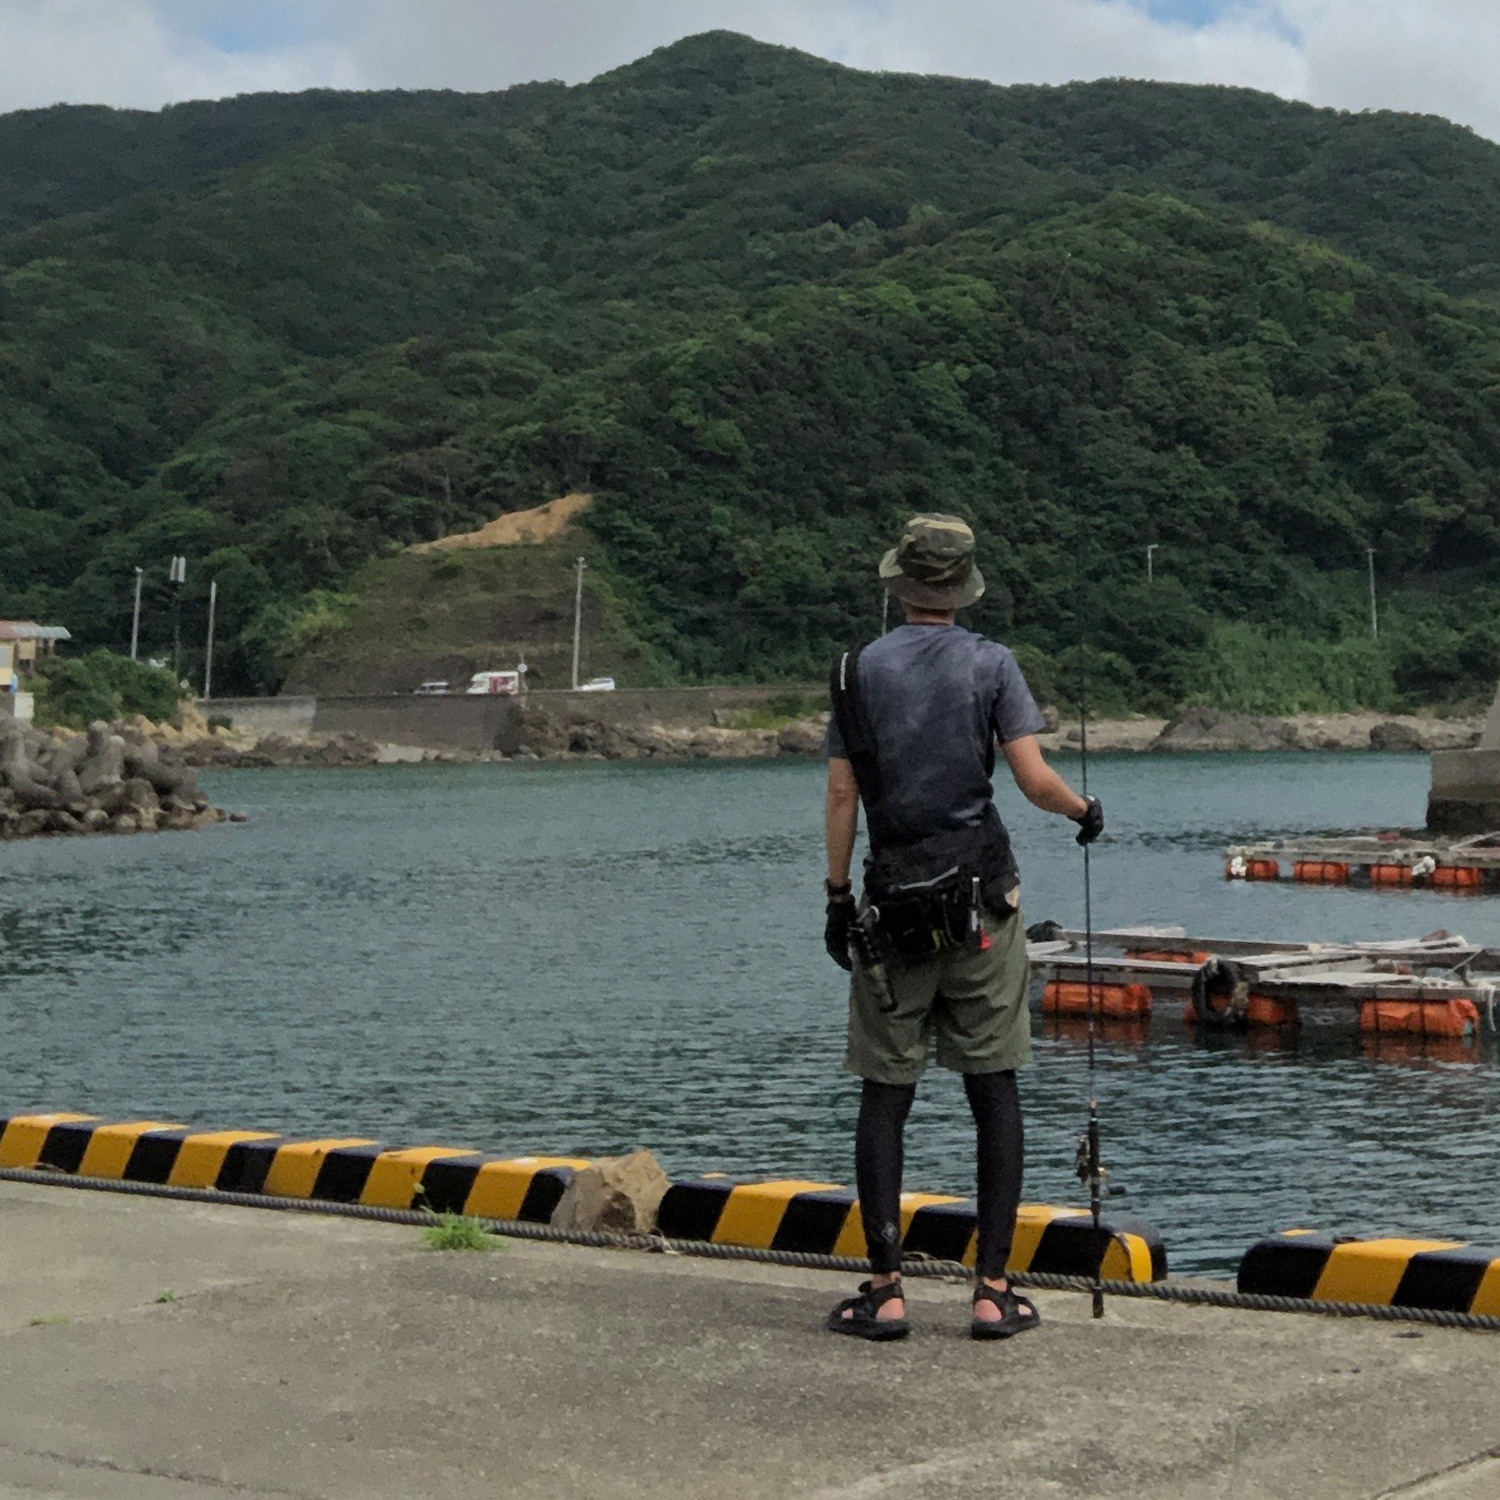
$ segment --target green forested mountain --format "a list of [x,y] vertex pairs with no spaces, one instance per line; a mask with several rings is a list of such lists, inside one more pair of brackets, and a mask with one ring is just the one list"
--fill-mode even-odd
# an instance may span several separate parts
[[[0,317],[0,612],[58,616],[84,641],[119,645],[127,635],[134,565],[148,566],[148,620],[166,620],[165,558],[191,557],[190,600],[219,578],[225,685],[274,687],[311,622],[337,621],[340,593],[369,558],[579,488],[595,491],[590,552],[655,670],[695,676],[805,676],[878,618],[871,560],[904,514],[921,507],[959,511],[981,527],[991,588],[975,623],[1019,644],[1045,693],[1066,695],[1081,635],[1091,641],[1104,694],[1145,705],[1201,697],[1265,708],[1464,697],[1500,674],[1500,312],[1500,148],[1436,119],[1317,111],[1242,91],[1115,82],[1048,89],[865,74],[719,33],[691,39],[577,89],[544,84],[498,93],[263,96],[144,115],[61,109],[0,118]],[[1387,639],[1368,643],[1365,547],[1376,547]]]
[[316,89],[297,95],[249,95],[220,101],[183,103],[158,112],[70,106],[19,111],[0,117],[0,235],[68,215],[103,209],[148,190],[181,191],[199,185],[217,174],[346,125],[376,125],[388,121],[463,122],[482,114],[491,124],[531,110],[538,93],[561,93],[561,85],[535,85],[492,96],[437,92],[344,92]]

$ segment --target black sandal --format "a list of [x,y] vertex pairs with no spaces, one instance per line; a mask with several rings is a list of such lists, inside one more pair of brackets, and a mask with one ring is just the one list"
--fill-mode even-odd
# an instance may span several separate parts
[[[876,1288],[868,1281],[861,1284],[858,1295],[841,1301],[827,1317],[826,1326],[831,1331],[875,1341],[889,1341],[906,1338],[911,1330],[907,1319],[880,1319],[877,1315],[879,1308],[892,1299],[905,1296],[899,1281]],[[846,1310],[851,1316],[844,1317]]]
[[1037,1327],[1042,1319],[1030,1300],[1017,1294],[1009,1285],[1003,1290],[997,1290],[980,1281],[973,1294],[974,1304],[984,1299],[1000,1309],[1002,1316],[997,1320],[981,1320],[976,1318],[971,1321],[970,1337],[979,1340],[1003,1340]]

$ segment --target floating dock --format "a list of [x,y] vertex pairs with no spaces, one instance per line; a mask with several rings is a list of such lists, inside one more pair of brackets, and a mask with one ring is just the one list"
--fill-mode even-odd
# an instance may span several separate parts
[[1500,893],[1500,831],[1455,839],[1400,832],[1383,834],[1296,838],[1231,846],[1226,849],[1225,878],[1252,881],[1290,880],[1298,883],[1383,888],[1419,888],[1475,895]]
[[1496,1003],[1500,998],[1500,949],[1482,948],[1450,934],[1366,944],[1299,943],[1191,937],[1182,928],[1134,927],[1095,932],[1091,959],[1085,934],[1045,923],[1028,930],[1028,948],[1034,976],[1042,981],[1041,1006],[1049,1014],[1121,1021],[1146,1020],[1162,1003],[1179,1003],[1185,1022],[1211,1028],[1294,1027],[1315,1012],[1320,1020],[1355,1022],[1361,1031],[1471,1041],[1496,1028]]

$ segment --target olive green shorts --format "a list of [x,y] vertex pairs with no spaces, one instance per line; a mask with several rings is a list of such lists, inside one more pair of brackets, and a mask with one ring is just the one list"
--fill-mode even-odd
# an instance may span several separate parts
[[857,965],[851,983],[846,1069],[862,1078],[890,1084],[913,1084],[922,1076],[935,1041],[936,1063],[958,1073],[975,1074],[1010,1070],[1030,1061],[1029,966],[1023,922],[1018,912],[1002,921],[986,914],[985,928],[992,945],[982,952],[959,946],[921,959],[892,961],[887,970],[894,1009],[882,1009],[890,1000]]

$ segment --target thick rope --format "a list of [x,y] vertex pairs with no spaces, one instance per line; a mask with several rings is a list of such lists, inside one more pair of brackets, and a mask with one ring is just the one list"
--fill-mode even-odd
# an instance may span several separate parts
[[[1417,1323],[1470,1331],[1500,1332],[1500,1317],[1452,1311],[1386,1305],[1317,1301],[1168,1282],[1135,1282],[1045,1273],[1008,1273],[1008,1279],[1021,1288],[1083,1292],[1198,1306]],[[75,1176],[58,1172],[2,1168],[0,1181],[230,1206],[335,1216],[425,1228],[442,1220],[432,1212]],[[476,1219],[489,1232],[509,1238],[593,1248],[631,1250],[719,1260],[742,1261],[851,1274],[869,1274],[870,1267],[866,1259],[666,1238],[660,1235],[627,1235],[563,1230],[539,1223]],[[970,1282],[974,1273],[959,1262],[915,1256],[903,1261],[903,1276]]]

